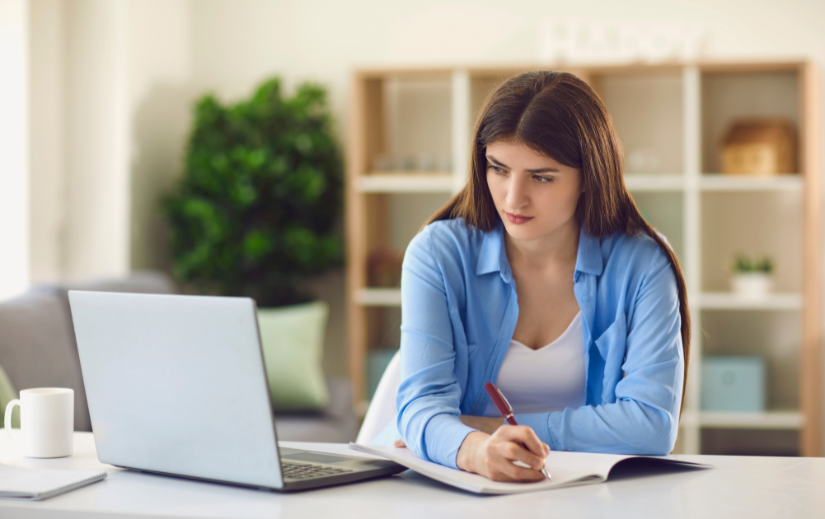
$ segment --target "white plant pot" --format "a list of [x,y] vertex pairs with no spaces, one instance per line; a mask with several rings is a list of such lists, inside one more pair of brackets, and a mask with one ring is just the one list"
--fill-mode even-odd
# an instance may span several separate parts
[[733,292],[738,296],[750,298],[762,298],[767,296],[771,293],[772,279],[769,274],[759,273],[737,273],[732,276],[731,283]]

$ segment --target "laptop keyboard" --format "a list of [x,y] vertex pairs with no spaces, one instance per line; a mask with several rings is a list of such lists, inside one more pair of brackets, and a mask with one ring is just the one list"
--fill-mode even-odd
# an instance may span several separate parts
[[298,463],[282,461],[282,473],[284,479],[299,480],[321,477],[353,472],[354,470],[335,467],[327,465],[304,463]]

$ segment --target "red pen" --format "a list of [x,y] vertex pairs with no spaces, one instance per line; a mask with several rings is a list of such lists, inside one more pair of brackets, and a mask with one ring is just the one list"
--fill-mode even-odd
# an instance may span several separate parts
[[[491,398],[493,402],[508,424],[513,425],[518,425],[513,412],[512,408],[504,395],[492,382],[488,382],[484,386]],[[549,480],[551,476],[544,465],[541,470],[542,474]]]

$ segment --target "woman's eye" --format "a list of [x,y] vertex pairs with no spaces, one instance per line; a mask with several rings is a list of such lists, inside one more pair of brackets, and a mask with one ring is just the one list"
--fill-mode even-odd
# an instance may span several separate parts
[[551,177],[546,177],[538,175],[534,177],[539,183],[551,183],[555,180]]
[[491,164],[489,166],[488,164],[488,169],[492,169],[496,174],[501,174],[505,173],[505,170],[504,169]]

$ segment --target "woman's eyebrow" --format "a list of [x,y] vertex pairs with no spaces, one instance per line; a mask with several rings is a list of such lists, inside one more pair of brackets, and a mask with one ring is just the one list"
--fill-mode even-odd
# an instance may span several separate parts
[[[556,173],[560,173],[560,170],[554,167],[547,167],[549,168],[529,169],[525,171],[532,174],[541,173],[550,173],[548,172]],[[486,155],[487,160],[499,166],[509,169],[510,168],[496,159],[491,155]]]

